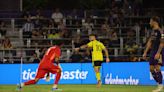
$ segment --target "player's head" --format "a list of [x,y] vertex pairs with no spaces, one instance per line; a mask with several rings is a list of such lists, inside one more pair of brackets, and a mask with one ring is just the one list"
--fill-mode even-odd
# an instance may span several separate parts
[[91,41],[96,40],[97,37],[96,34],[90,34],[89,37],[90,42]]
[[160,20],[161,19],[157,16],[153,16],[150,20],[150,23],[149,23],[151,27],[153,27],[157,25],[159,26]]
[[64,42],[62,41],[54,41],[53,44],[61,47],[62,46],[64,45]]

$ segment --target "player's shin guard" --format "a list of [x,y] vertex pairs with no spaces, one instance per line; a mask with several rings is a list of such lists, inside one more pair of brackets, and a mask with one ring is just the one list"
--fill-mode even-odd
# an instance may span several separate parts
[[56,84],[58,84],[58,80],[59,81],[61,76],[61,72],[59,72],[56,74],[55,83]]
[[100,72],[96,72],[96,77],[97,81],[100,81],[101,80],[101,76]]
[[25,81],[24,85],[29,85],[36,84],[36,81],[34,80],[30,80],[26,82]]
[[161,71],[157,71],[159,72],[156,72],[157,78],[159,84],[162,84],[162,79],[163,77]]
[[155,71],[151,72],[151,73],[155,81],[158,83],[158,80],[157,75]]

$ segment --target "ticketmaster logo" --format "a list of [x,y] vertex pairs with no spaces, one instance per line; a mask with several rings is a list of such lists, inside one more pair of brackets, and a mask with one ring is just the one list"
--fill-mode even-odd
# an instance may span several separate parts
[[139,79],[135,79],[131,76],[128,78],[119,78],[118,74],[114,79],[111,72],[110,74],[107,74],[105,78],[105,84],[119,84],[132,85],[138,85],[139,83]]
[[[80,71],[78,68],[77,70],[71,71],[63,71],[61,75],[61,79],[67,80],[70,79],[68,80],[78,79],[82,79],[83,80],[87,78],[88,72],[89,71]],[[31,69],[26,69],[28,70],[24,70],[22,74],[22,76],[23,80],[27,80],[34,79],[36,74],[36,71],[32,71]],[[55,77],[54,73],[53,75],[52,73],[50,76],[51,79],[54,79]]]

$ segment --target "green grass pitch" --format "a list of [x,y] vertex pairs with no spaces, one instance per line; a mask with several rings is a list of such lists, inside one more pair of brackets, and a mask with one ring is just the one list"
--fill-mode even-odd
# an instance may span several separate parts
[[[62,89],[62,91],[53,91],[56,92],[153,92],[151,91],[157,87],[155,86],[133,86],[117,85],[102,85],[102,87],[100,88],[96,88],[96,85],[59,85],[58,87]],[[31,86],[27,86],[23,88],[21,92],[52,92],[51,89],[52,85],[33,85]],[[16,90],[16,85],[0,85],[0,92],[19,92],[17,91]]]

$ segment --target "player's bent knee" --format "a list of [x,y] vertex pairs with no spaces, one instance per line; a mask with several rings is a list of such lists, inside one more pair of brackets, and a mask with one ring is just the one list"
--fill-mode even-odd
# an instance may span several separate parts
[[161,71],[161,67],[162,66],[159,65],[155,66],[155,68],[157,72],[160,71]]
[[58,73],[61,73],[63,71],[60,69],[59,68]]
[[99,71],[99,70],[100,69],[96,68],[94,69],[97,74]]
[[151,65],[150,68],[150,72],[154,72],[155,70],[154,66]]

